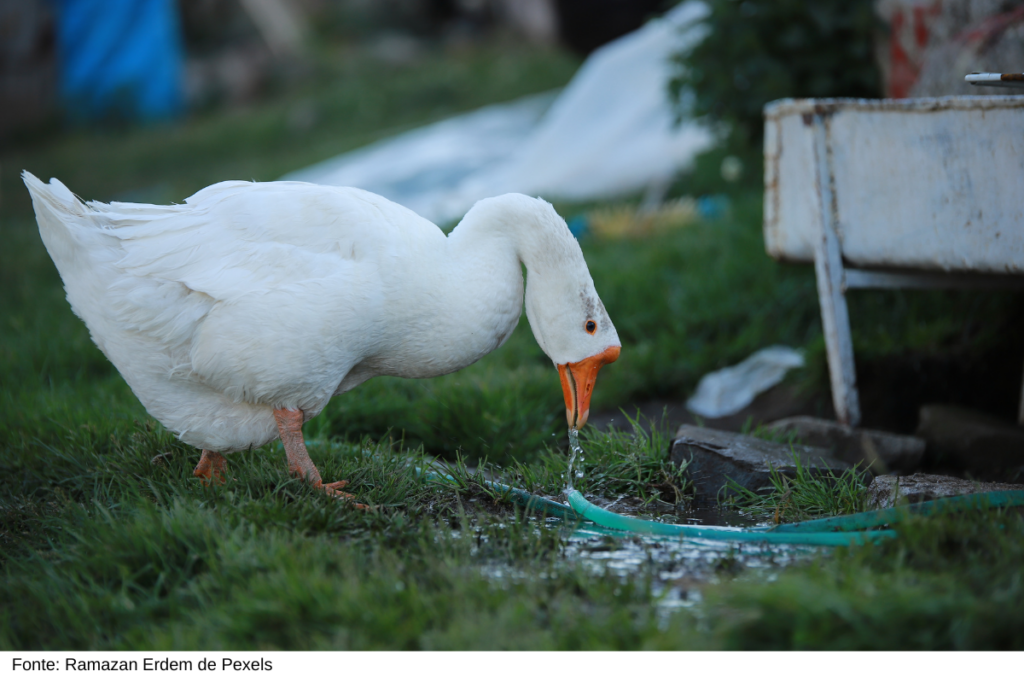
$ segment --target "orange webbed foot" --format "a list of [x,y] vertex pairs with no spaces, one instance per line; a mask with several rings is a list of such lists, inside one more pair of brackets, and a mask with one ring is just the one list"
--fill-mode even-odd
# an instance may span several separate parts
[[194,476],[201,478],[204,485],[208,486],[212,484],[222,484],[226,482],[225,474],[227,467],[227,462],[223,455],[218,452],[203,450],[201,458],[193,472]]
[[350,494],[340,492],[341,489],[348,485],[348,480],[342,480],[327,484],[322,484],[322,487],[329,492],[345,497],[354,497]]
[[[346,480],[339,481],[327,484],[320,484],[316,486],[332,496],[350,501],[352,501],[356,496],[340,490],[350,483]],[[357,509],[368,510],[372,508],[368,505],[352,502],[351,505]]]
[[[273,411],[288,460],[289,471],[294,475],[311,483],[314,487],[340,499],[352,501],[353,495],[340,491],[349,481],[343,480],[324,485],[318,470],[309,457],[301,431],[304,420],[304,412],[298,409],[278,408]],[[369,505],[350,503],[358,509],[371,509]]]

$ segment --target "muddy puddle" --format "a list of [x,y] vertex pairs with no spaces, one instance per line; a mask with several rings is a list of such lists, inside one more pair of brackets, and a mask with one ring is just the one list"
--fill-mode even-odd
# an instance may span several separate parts
[[[732,543],[699,539],[632,534],[608,529],[587,521],[569,521],[551,517],[530,522],[539,534],[542,527],[558,532],[563,542],[555,567],[581,567],[595,575],[609,575],[623,578],[649,577],[652,592],[665,619],[677,610],[698,607],[702,600],[702,590],[725,579],[742,575],[757,581],[772,582],[781,570],[795,563],[808,560],[821,550],[804,547]],[[752,518],[737,511],[718,507],[669,513],[651,512],[651,506],[637,505],[638,499],[603,500],[598,497],[590,497],[591,502],[623,514],[676,524],[695,524],[725,527],[749,527],[756,524]],[[526,578],[524,570],[501,564],[491,564],[482,568],[485,575],[497,582]],[[479,527],[474,532],[486,534],[486,527]]]
[[[809,557],[810,552],[804,549],[762,545],[732,543],[699,539],[636,534],[611,530],[588,521],[564,521],[558,518],[549,518],[542,523],[559,532],[564,541],[563,554],[564,561],[578,564],[595,573],[616,575],[625,578],[641,574],[650,577],[653,594],[657,596],[659,608],[667,614],[675,610],[697,605],[701,600],[701,586],[719,581],[723,574],[755,573],[770,581],[776,572],[799,558]],[[764,521],[729,507],[713,506],[682,508],[658,501],[648,503],[640,499],[625,495],[611,499],[588,495],[589,502],[617,514],[669,524],[735,528],[761,526]],[[560,503],[567,503],[566,497],[580,476],[585,454],[579,444],[577,430],[569,428],[569,451],[566,492],[556,498]]]
[[658,607],[668,612],[700,604],[702,587],[719,582],[723,578],[743,574],[771,582],[782,568],[812,556],[813,551],[801,548],[778,546],[763,546],[658,536],[643,536],[614,532],[587,522],[566,530],[565,561],[578,563],[596,573],[608,573],[625,578],[643,573],[651,576],[653,593],[658,597]]

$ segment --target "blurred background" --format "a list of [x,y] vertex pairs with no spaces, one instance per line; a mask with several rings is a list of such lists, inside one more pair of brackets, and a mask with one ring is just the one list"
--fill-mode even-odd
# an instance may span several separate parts
[[671,4],[661,0],[592,3],[576,0],[243,0],[3,0],[0,4],[0,96],[4,102],[0,130],[4,137],[39,126],[41,120],[61,115],[77,120],[169,120],[214,107],[251,104],[286,87],[327,75],[321,69],[363,55],[394,66],[410,65],[432,52],[465,50],[491,41],[566,50],[579,57],[636,28]]
[[[327,64],[349,60],[357,51],[393,65],[411,65],[432,51],[456,50],[493,42],[569,52],[577,60],[678,4],[674,0],[277,0],[1,0],[0,17],[0,135],[7,138],[56,116],[93,121],[108,119],[149,120],[172,119],[218,106],[248,104],[319,75]],[[1024,55],[1021,38],[1024,9],[1015,0],[868,0],[816,3],[812,9],[794,1],[712,0],[709,4],[713,33],[697,56],[716,58],[694,72],[691,82],[701,84],[698,109],[758,127],[761,104],[779,96],[880,95],[895,97],[966,93],[967,85],[945,73],[1020,62]]]
[[[84,385],[114,374],[62,300],[59,281],[39,242],[20,172],[58,178],[84,199],[169,203],[220,180],[343,179],[403,202],[457,188],[458,196],[416,208],[449,229],[476,192],[501,187],[504,156],[518,152],[517,187],[552,199],[580,240],[627,349],[595,395],[595,415],[637,406],[649,413],[691,419],[682,406],[702,376],[777,342],[807,350],[807,366],[734,421],[731,427],[802,413],[830,417],[831,406],[812,266],[773,263],[765,254],[761,233],[763,105],[783,97],[903,97],[968,93],[964,73],[1014,69],[1024,64],[1024,2],[1017,0],[714,0],[680,3],[661,0],[0,0],[0,237],[5,242],[2,271],[3,380],[10,386],[71,377]],[[912,433],[921,405],[952,401],[1012,422],[1020,395],[1023,308],[1020,297],[1003,292],[859,292],[850,298],[865,425]],[[417,384],[383,379],[335,402],[318,421],[334,436],[380,435],[398,424],[433,452],[525,457],[559,430],[558,387],[536,345],[521,329],[497,357],[469,373]],[[555,179],[549,156],[531,166],[522,150],[556,150],[565,172]],[[414,165],[411,150],[430,147],[406,175],[380,176],[381,170]],[[33,404],[15,391],[6,405]],[[27,408],[11,424],[35,423]],[[474,416],[456,415],[458,405],[474,406]]]
[[[247,130],[224,131],[223,136],[248,135],[248,146],[229,155],[206,144],[211,170],[185,183],[160,158],[111,184],[78,186],[98,200],[162,183],[166,192],[148,188],[153,200],[179,199],[209,182],[229,177],[272,179],[391,134],[484,105],[564,86],[588,55],[680,4],[671,0],[139,0],[0,0],[0,154],[62,138],[81,142],[87,131],[130,137],[140,128],[161,126],[166,144],[189,144],[181,136],[209,134],[226,144],[213,120],[226,117]],[[756,157],[761,139],[763,104],[780,97],[903,97],[968,93],[962,73],[997,69],[1024,61],[1024,5],[1016,0],[869,0],[818,2],[812,8],[794,0],[713,0],[687,3],[704,15],[702,38],[680,39],[665,86],[677,121],[702,120],[715,126],[717,140]],[[265,166],[240,163],[247,152],[276,155]]]
[[[218,115],[241,116],[258,109],[266,113],[254,150],[288,138],[295,150],[265,171],[223,175],[269,179],[402,129],[486,104],[563,86],[587,56],[681,3],[668,0],[157,0],[0,0],[0,142],[3,152],[86,130],[124,133],[140,126],[164,125],[177,132]],[[1024,60],[1024,4],[1015,0],[868,0],[819,2],[810,7],[795,0],[713,0],[696,4],[705,15],[703,39],[680,40],[666,88],[678,120],[703,119],[717,125],[718,139],[756,153],[761,137],[763,104],[780,97],[903,97],[968,93],[968,86],[954,74],[998,69]],[[164,199],[198,188],[160,172],[159,176],[174,189]],[[318,149],[316,154],[300,152],[302,146]]]

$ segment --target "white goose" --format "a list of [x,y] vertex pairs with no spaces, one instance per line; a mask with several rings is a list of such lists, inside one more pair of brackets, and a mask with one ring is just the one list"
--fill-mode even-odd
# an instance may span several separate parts
[[281,436],[291,472],[339,496],[345,481],[325,485],[306,451],[301,430],[303,422],[319,414],[330,399],[379,374],[418,379],[463,369],[500,346],[510,336],[519,319],[525,298],[521,264],[526,266],[525,309],[538,344],[559,369],[570,427],[585,424],[598,369],[618,358],[621,342],[597,293],[578,244],[550,203],[513,193],[478,202],[449,235],[410,210],[366,191],[293,182],[221,182],[198,192],[181,205],[82,202],[55,178],[48,185],[26,171],[22,175],[32,197],[41,237],[62,278],[73,310],[86,324],[95,343],[119,371],[148,412],[183,441],[203,450],[195,475],[221,481],[227,464],[222,454],[259,446]]

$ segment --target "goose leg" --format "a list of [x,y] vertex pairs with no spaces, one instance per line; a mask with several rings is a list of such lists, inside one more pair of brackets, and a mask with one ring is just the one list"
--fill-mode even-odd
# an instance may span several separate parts
[[[302,411],[297,409],[275,409],[274,414],[278,427],[280,436],[287,455],[289,471],[298,477],[309,481],[315,488],[322,489],[329,493],[339,497],[350,499],[355,497],[339,490],[348,484],[347,480],[324,484],[318,470],[308,454],[301,431],[304,417]],[[356,504],[360,508],[366,508],[366,505]]]
[[224,474],[227,468],[227,462],[223,455],[218,452],[203,449],[199,462],[193,472],[194,476],[198,477],[204,480],[204,485],[217,484],[221,484],[225,483],[226,479]]

